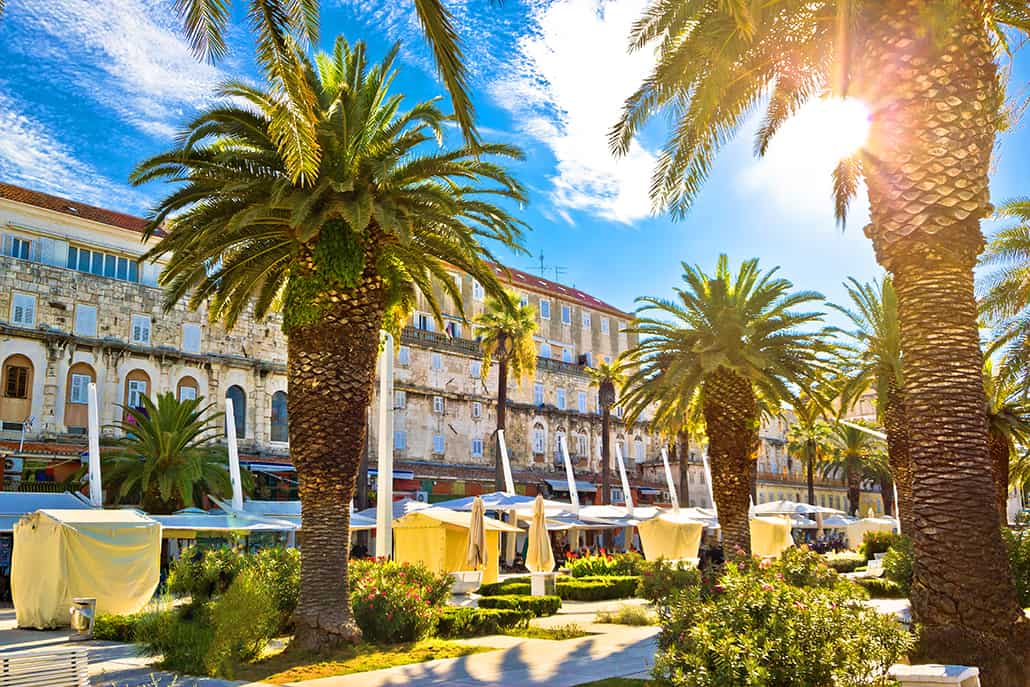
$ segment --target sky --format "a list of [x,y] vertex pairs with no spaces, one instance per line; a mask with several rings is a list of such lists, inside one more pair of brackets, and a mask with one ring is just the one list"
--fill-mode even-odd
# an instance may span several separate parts
[[[844,231],[834,224],[829,173],[852,127],[842,132],[817,105],[783,129],[764,158],[757,161],[752,152],[756,115],[721,152],[711,176],[687,217],[677,221],[653,212],[647,193],[652,168],[664,138],[661,120],[645,129],[624,158],[614,159],[607,149],[607,135],[624,101],[648,71],[652,56],[647,51],[630,54],[625,48],[629,27],[647,3],[639,0],[451,0],[471,71],[478,125],[485,140],[515,143],[527,156],[511,169],[529,190],[529,202],[515,211],[532,229],[524,242],[531,255],[508,255],[509,265],[539,273],[542,253],[545,277],[571,284],[630,312],[638,295],[669,296],[680,281],[682,261],[711,269],[722,252],[734,262],[757,256],[764,267],[776,267],[800,289],[819,291],[835,302],[844,303],[843,279],[873,280],[881,274],[862,228],[869,218],[863,192],[856,201]],[[242,14],[244,3],[236,0],[227,57],[214,64],[196,61],[186,43],[171,0],[9,0],[0,25],[0,180],[131,213],[144,214],[170,187],[158,183],[134,189],[126,180],[136,163],[172,147],[177,130],[216,99],[217,85],[230,78],[256,80],[252,38]],[[394,85],[411,103],[443,94],[409,0],[323,0],[320,48],[328,49],[337,35],[368,42],[372,56],[381,57],[395,41],[401,42],[400,73]],[[1001,136],[992,174],[994,202],[1030,194],[1030,132],[1021,121]],[[1030,58],[1022,56],[1012,73],[1012,96],[1026,96]]]

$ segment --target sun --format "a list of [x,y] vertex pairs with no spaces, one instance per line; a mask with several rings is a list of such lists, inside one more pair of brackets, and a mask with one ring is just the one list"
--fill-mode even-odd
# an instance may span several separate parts
[[837,160],[851,155],[863,148],[868,140],[870,125],[870,115],[868,107],[860,99],[848,98],[830,98],[813,101],[799,111],[795,119],[795,131],[804,138],[803,146],[819,157],[829,157]]

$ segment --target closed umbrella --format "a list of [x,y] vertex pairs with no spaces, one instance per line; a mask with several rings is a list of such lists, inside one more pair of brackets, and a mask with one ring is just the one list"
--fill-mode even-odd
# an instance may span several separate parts
[[528,536],[528,548],[526,560],[526,566],[532,572],[553,572],[555,563],[546,526],[544,502],[542,496],[537,495],[534,505],[532,519]]
[[470,570],[476,570],[487,563],[485,529],[485,508],[482,499],[476,497],[473,502],[468,532],[468,538],[466,550],[466,564]]

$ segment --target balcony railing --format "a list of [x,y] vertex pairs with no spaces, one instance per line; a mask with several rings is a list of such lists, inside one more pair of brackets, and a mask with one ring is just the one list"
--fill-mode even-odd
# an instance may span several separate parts
[[[411,344],[450,351],[473,356],[478,356],[482,353],[479,341],[452,337],[446,333],[419,329],[412,326],[405,326],[401,333],[401,343]],[[588,376],[585,367],[575,363],[570,363],[555,359],[537,356],[537,367],[542,370],[582,376]]]

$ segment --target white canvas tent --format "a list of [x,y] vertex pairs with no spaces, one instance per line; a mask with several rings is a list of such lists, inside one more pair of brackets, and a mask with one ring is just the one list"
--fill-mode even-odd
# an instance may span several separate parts
[[15,526],[11,583],[18,627],[49,628],[68,624],[72,599],[76,597],[96,597],[98,613],[123,615],[138,612],[150,600],[158,585],[160,572],[161,528],[157,522],[135,510],[104,510],[98,509],[58,510],[39,510],[24,518]]
[[78,510],[90,508],[88,501],[76,493],[71,492],[51,493],[21,492],[0,492],[0,533],[12,533],[16,524],[23,517],[42,509],[53,510]]

